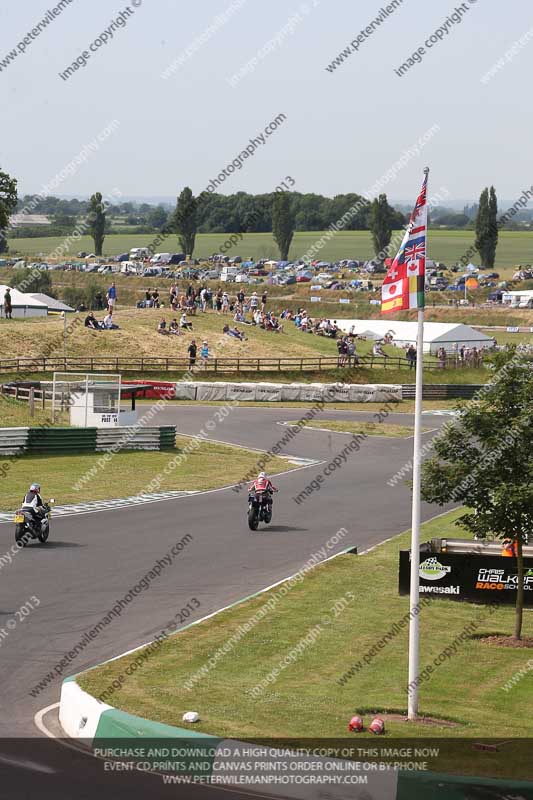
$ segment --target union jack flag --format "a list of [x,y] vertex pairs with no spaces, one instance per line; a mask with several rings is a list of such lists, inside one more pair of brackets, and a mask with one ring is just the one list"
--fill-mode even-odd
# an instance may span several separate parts
[[405,248],[405,262],[408,264],[415,262],[415,263],[425,256],[425,241],[417,244],[413,244]]

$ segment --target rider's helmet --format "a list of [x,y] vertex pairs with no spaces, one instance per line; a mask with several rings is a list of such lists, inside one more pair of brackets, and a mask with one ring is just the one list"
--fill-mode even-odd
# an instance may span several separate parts
[[256,480],[255,484],[257,490],[266,490],[267,486],[267,477],[265,472],[260,472],[257,479]]
[[40,493],[41,487],[39,483],[32,483],[29,489],[30,492]]

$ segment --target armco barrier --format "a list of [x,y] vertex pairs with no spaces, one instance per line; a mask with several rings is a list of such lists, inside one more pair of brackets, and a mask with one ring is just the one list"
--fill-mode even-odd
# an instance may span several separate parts
[[64,427],[8,428],[0,429],[0,455],[47,454],[100,452],[110,450],[155,450],[171,449],[175,448],[176,430],[175,426],[148,427],[134,427],[97,428],[93,427],[88,428]]
[[44,454],[92,452],[96,452],[96,428],[89,428],[38,427],[29,429],[29,433],[27,449],[29,453],[40,453]]
[[[425,384],[423,387],[423,400],[430,400],[461,399],[472,399],[478,391],[482,389],[484,384],[473,385],[471,384]],[[402,399],[415,399],[415,384],[402,385]]]
[[171,449],[175,448],[176,444],[176,426],[159,426],[159,449],[162,450],[167,449]]
[[169,449],[175,447],[176,426],[150,427],[125,427],[96,429],[96,451],[103,451],[111,449],[130,450],[154,450]]
[[19,427],[17,428],[6,428],[0,429],[0,455],[21,455],[25,450],[27,446],[29,428],[25,427]]

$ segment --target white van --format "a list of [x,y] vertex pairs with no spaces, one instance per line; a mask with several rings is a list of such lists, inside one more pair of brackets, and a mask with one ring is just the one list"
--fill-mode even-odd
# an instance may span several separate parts
[[226,282],[235,282],[236,277],[240,270],[236,267],[228,266],[224,266],[221,271],[220,276],[220,280]]
[[167,264],[170,262],[172,255],[169,253],[157,253],[150,259],[150,263],[154,265],[159,265],[159,266]]
[[120,269],[120,273],[128,275],[134,275],[138,274],[138,270],[139,268],[137,264],[131,261],[121,262]]
[[134,248],[130,249],[129,258],[131,260],[138,260],[150,257],[150,253],[149,249],[144,247]]

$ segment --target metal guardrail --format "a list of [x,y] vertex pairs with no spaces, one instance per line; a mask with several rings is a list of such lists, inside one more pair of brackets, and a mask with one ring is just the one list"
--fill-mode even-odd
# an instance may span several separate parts
[[49,427],[48,426],[30,428],[0,428],[0,455],[45,454],[49,455],[58,454],[98,452],[109,450],[119,451],[126,450],[154,450],[171,449],[175,448],[176,432],[175,426],[148,427],[84,428]]
[[[92,372],[97,371],[136,372],[187,372],[191,367],[189,359],[182,357],[151,357],[92,356],[71,358],[16,358],[0,360],[0,372],[22,372],[26,374],[59,370],[65,372]],[[194,369],[209,373],[272,372],[295,371],[323,371],[349,367],[354,368],[353,358],[341,366],[337,356],[317,356],[308,357],[248,358],[244,357],[230,358],[210,358],[205,365],[197,359]],[[396,369],[412,369],[412,363],[400,356],[381,357],[375,356],[359,356],[359,366],[363,368]],[[424,360],[424,369],[435,370],[461,366],[461,362],[456,363],[454,359],[449,359],[446,365],[433,361]]]
[[27,427],[21,427],[17,428],[0,428],[0,455],[21,455],[25,450],[27,445],[29,430]]
[[[423,389],[423,400],[472,399],[478,391],[482,389],[485,384],[424,384]],[[415,399],[415,384],[404,384],[402,387],[402,400]]]
[[28,453],[37,454],[96,452],[96,428],[43,427],[29,428],[29,434],[27,448]]
[[96,448],[97,452],[113,449],[118,451],[131,450],[150,450],[155,451],[163,449],[170,449],[175,447],[176,433],[176,426],[150,427],[126,427],[102,428],[96,430]]

